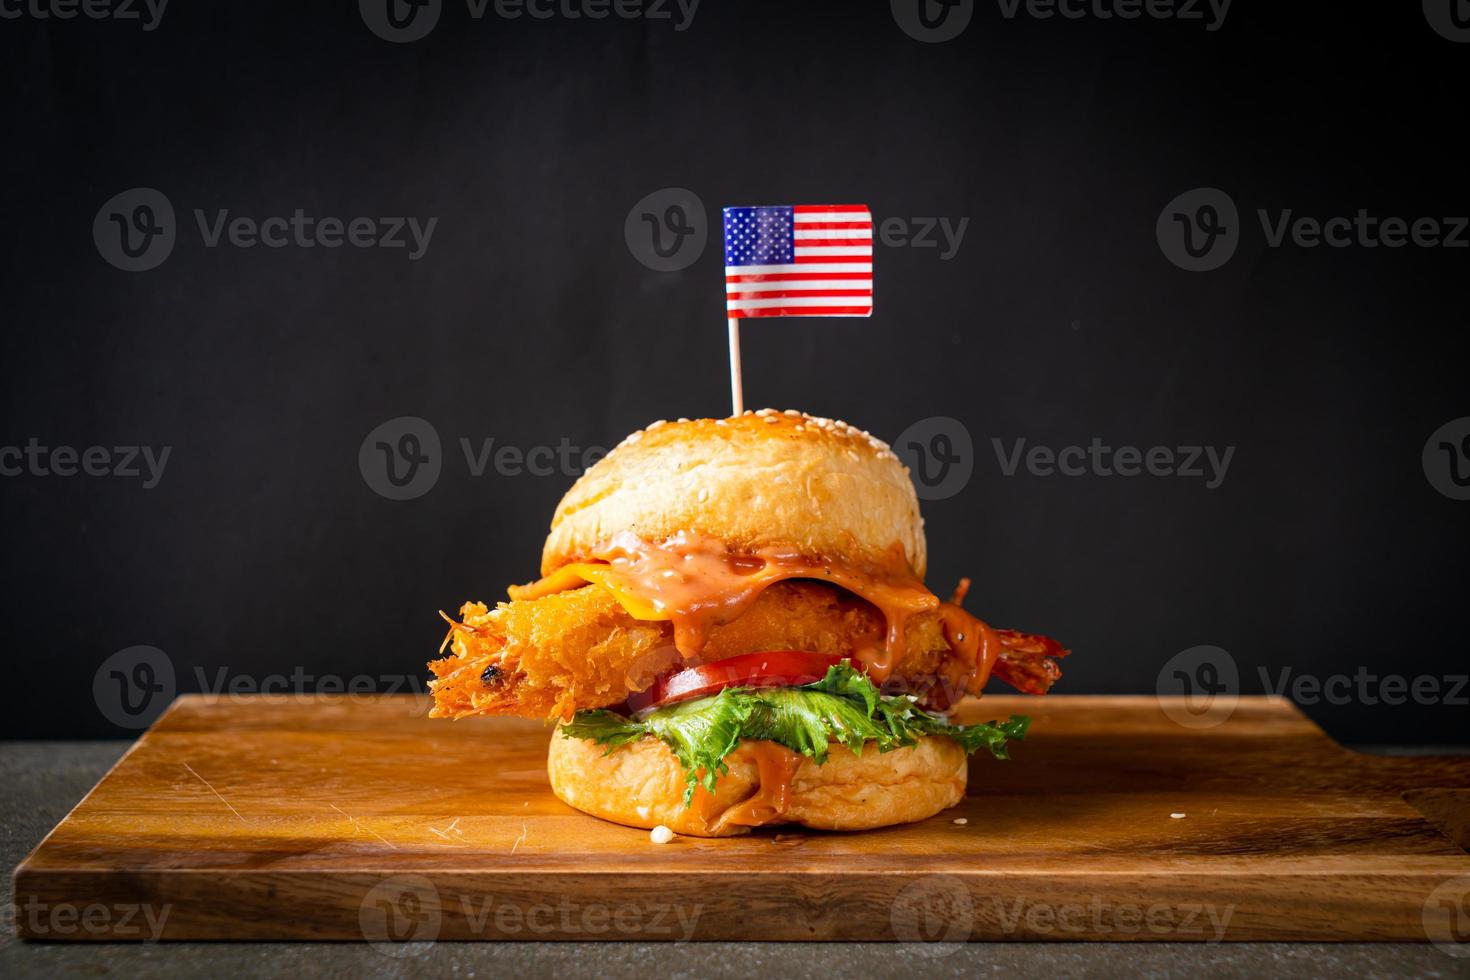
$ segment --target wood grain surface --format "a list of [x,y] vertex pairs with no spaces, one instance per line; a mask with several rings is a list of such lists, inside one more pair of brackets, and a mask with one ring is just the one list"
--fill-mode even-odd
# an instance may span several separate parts
[[378,942],[391,954],[414,948],[401,940],[687,939],[960,941],[965,940],[1470,940],[1470,759],[1368,757],[1346,751],[1283,700],[1244,697],[1226,722],[1210,728],[1182,728],[1150,697],[988,697],[969,716],[1032,715],[1032,734],[1008,762],[974,758],[968,796],[959,806],[923,823],[855,834],[766,830],[745,838],[651,843],[649,833],[602,822],[560,804],[549,791],[544,766],[548,727],[516,720],[430,721],[425,700],[415,697],[182,697],[15,872],[16,930],[28,940],[334,939]]

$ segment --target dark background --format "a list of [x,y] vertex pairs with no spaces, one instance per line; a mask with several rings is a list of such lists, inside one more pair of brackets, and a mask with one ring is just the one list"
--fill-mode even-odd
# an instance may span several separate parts
[[[0,157],[4,317],[1,445],[172,445],[163,481],[25,475],[0,479],[7,737],[120,735],[94,701],[93,674],[114,651],[144,643],[168,652],[182,690],[198,689],[197,673],[419,676],[444,632],[436,612],[535,577],[545,526],[572,476],[470,476],[457,441],[607,447],[655,418],[724,414],[728,407],[719,242],[684,272],[656,273],[633,259],[622,233],[630,207],[661,187],[691,188],[714,216],[727,204],[867,202],[877,216],[971,218],[960,250],[879,247],[875,317],[760,322],[745,329],[746,402],[842,417],[887,439],[930,415],[959,418],[975,439],[975,476],[961,494],[926,505],[934,588],[973,575],[970,608],[996,624],[1052,633],[1075,649],[1059,693],[1153,692],[1161,665],[1185,648],[1214,643],[1235,656],[1247,694],[1261,690],[1258,672],[1464,675],[1469,506],[1434,491],[1419,461],[1428,434],[1467,410],[1466,250],[1266,247],[1254,210],[1412,217],[1466,215],[1463,102],[1470,48],[1439,37],[1414,3],[1367,9],[1237,1],[1218,32],[1197,22],[1006,19],[984,2],[961,37],[924,45],[901,31],[887,5],[705,0],[685,32],[669,21],[474,20],[453,0],[428,38],[400,45],[373,36],[352,3],[173,4],[154,31],[115,21],[0,20],[7,151]],[[1001,476],[989,440],[1084,446],[1094,435],[1112,444],[1237,446],[1223,487],[1185,479]],[[400,249],[204,248],[191,209],[249,215],[438,216],[429,252],[415,263]],[[1161,254],[1154,223],[1172,197],[1201,185],[1227,190],[1246,226],[1238,253],[1217,272],[1186,273]],[[139,185],[163,190],[178,211],[179,243],[158,269],[124,273],[101,259],[90,229],[104,200]],[[427,495],[393,502],[369,489],[356,458],[367,432],[402,414],[429,419],[444,441],[443,475]],[[1385,706],[1354,702],[1306,709],[1341,740],[1464,741],[1464,704]]]

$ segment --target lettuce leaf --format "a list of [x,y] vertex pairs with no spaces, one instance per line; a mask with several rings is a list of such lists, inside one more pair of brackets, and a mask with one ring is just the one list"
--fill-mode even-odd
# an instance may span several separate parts
[[713,793],[718,775],[729,771],[724,760],[743,739],[774,741],[823,765],[833,741],[858,754],[871,744],[880,753],[915,744],[920,738],[933,735],[953,738],[970,754],[984,747],[999,759],[1009,758],[1007,742],[1024,739],[1030,718],[1014,715],[1007,721],[958,726],[918,708],[912,696],[883,696],[867,677],[845,662],[832,667],[821,680],[799,687],[757,689],[727,687],[718,694],[653,710],[641,718],[630,718],[606,709],[581,711],[560,728],[565,737],[587,739],[606,747],[609,753],[640,738],[652,737],[664,740],[684,767],[688,782],[683,801],[688,805],[698,784]]

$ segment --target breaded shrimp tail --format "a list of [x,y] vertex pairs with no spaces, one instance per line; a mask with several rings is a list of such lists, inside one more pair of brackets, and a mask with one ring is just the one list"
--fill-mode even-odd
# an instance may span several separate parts
[[634,621],[602,588],[586,587],[537,599],[501,603],[493,612],[480,602],[466,603],[460,610],[462,622],[452,624],[446,643],[452,645],[452,656],[428,664],[437,678],[429,683],[434,699],[431,717],[506,714],[535,718],[569,718],[579,708],[615,704],[628,696],[630,679],[640,689],[654,677],[641,669],[645,664],[666,667],[677,660],[668,623]]
[[[635,620],[600,586],[587,586],[541,598],[501,603],[493,612],[481,603],[467,603],[446,639],[453,655],[431,662],[434,717],[499,714],[568,719],[576,710],[616,705],[680,661],[670,623]],[[712,629],[701,657],[708,661],[757,651],[800,650],[839,656],[881,642],[885,626],[881,614],[871,604],[839,588],[811,581],[789,581],[770,586],[737,619]],[[905,631],[906,656],[890,678],[896,689],[922,695],[958,666],[937,613],[921,613],[908,618]],[[1052,659],[1066,654],[1058,645],[1030,645],[1032,637],[1000,631],[1004,645],[996,674],[1029,693],[1042,693],[1060,673]]]

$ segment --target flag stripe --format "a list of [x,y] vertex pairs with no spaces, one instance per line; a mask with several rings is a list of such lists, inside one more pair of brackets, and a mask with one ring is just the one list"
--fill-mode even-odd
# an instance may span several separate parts
[[818,257],[799,261],[793,264],[726,266],[726,275],[799,272],[804,275],[815,275],[829,273],[872,273],[872,262],[849,261],[845,262]]
[[834,305],[871,305],[871,300],[865,304],[856,302],[834,303],[819,296],[785,298],[777,297],[761,297],[745,299],[730,299],[727,304],[730,308],[755,309],[778,306],[791,307],[818,307]]
[[792,280],[762,281],[750,282],[727,282],[727,293],[791,290],[804,290],[859,291],[870,295],[872,291],[871,280],[819,279],[799,278]]
[[831,223],[856,225],[860,224],[871,225],[871,217],[863,212],[831,212],[829,213],[802,216],[798,215],[793,216],[793,227],[803,227],[818,226]]
[[797,205],[792,207],[793,214],[798,215],[820,213],[841,212],[845,211],[856,212],[866,215],[870,213],[867,206],[859,204],[835,204],[833,205]]
[[[824,266],[829,265],[835,266],[828,271],[871,271],[871,247],[864,253],[858,254],[835,249],[815,255],[799,255],[795,257],[793,265],[815,264]],[[835,268],[851,264],[852,268]]]
[[733,319],[758,317],[813,316],[846,316],[863,317],[870,316],[872,312],[872,305],[864,306],[795,307],[777,307],[762,309],[729,309],[726,316]]
[[819,239],[834,239],[849,240],[872,239],[871,225],[837,229],[824,225],[816,228],[797,228],[794,232],[794,240],[798,243]]
[[861,230],[871,232],[872,223],[866,220],[838,221],[821,220],[796,222],[794,226],[796,236],[800,237],[804,232],[824,230]]
[[807,271],[744,275],[731,274],[726,276],[727,283],[787,282],[808,280],[839,281],[872,281],[872,272],[864,273],[858,272],[827,274],[820,274]]
[[753,291],[727,291],[727,300],[744,300],[780,297],[863,297],[871,300],[872,292],[868,289],[841,289],[822,288],[818,289],[763,290]]

